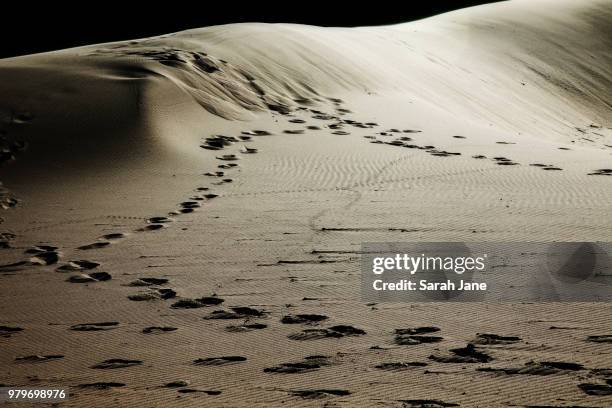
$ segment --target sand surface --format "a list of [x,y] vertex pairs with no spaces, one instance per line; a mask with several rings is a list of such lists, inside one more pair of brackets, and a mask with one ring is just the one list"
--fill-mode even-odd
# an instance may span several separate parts
[[[366,304],[359,299],[361,242],[426,241],[611,241],[612,179],[606,170],[612,168],[612,11],[609,1],[583,1],[512,1],[467,9],[397,26],[348,29],[285,25],[243,24],[197,29],[154,38],[91,46],[0,61],[0,128],[6,161],[1,169],[2,237],[8,247],[0,251],[0,385],[70,386],[72,394],[65,406],[238,406],[525,407],[612,407],[612,350],[610,341],[587,341],[590,336],[612,335],[611,307],[605,303],[496,304],[402,303]],[[437,342],[406,345],[396,338],[396,329],[429,327]],[[471,341],[487,359],[452,358]],[[478,344],[477,333],[517,336],[518,340]],[[163,386],[178,379],[189,382],[178,387]],[[93,368],[108,359],[125,360]],[[23,360],[26,356],[64,356]]]

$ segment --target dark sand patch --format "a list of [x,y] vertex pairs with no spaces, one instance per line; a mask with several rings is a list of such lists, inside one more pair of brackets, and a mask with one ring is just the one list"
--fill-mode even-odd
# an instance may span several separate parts
[[80,331],[102,331],[115,329],[119,326],[119,322],[113,321],[108,322],[88,323],[83,323],[77,324],[70,326],[69,330]]
[[108,359],[94,365],[90,368],[97,369],[114,369],[125,368],[144,364],[141,360],[121,359]]
[[242,356],[223,356],[219,357],[212,357],[194,360],[193,363],[194,365],[209,366],[217,366],[230,364],[243,362],[248,360],[247,358]]

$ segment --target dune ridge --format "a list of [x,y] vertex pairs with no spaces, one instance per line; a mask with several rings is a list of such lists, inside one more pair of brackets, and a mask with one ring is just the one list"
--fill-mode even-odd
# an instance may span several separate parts
[[0,241],[0,384],[71,386],[70,406],[105,406],[109,401],[128,406],[375,406],[604,406],[612,404],[609,307],[601,303],[365,303],[360,296],[361,242],[489,242],[610,241],[612,228],[610,196],[612,137],[610,109],[610,3],[602,0],[522,1],[491,4],[390,27],[328,28],[280,24],[241,24],[197,29],[151,38],[96,45],[0,61],[0,125],[2,153]]
[[[609,28],[612,12],[608,3],[601,0],[578,2],[567,0],[530,2],[521,0],[461,10],[419,21],[387,27],[325,28],[283,24],[235,24],[191,30],[152,38],[91,46],[52,53],[5,60],[2,65],[3,73],[10,69],[59,71],[71,73],[72,68],[90,73],[96,68],[100,82],[134,79],[146,86],[149,78],[164,77],[189,94],[208,111],[227,119],[252,118],[248,113],[269,109],[286,112],[345,92],[373,93],[400,92],[426,103],[442,113],[477,120],[489,120],[513,130],[530,131],[534,136],[544,131],[566,134],[572,129],[570,123],[577,121],[599,124],[609,117],[611,64]],[[504,116],[497,112],[496,106],[504,106]],[[551,94],[559,101],[551,105]],[[538,107],[543,98],[549,103]],[[53,87],[53,79],[45,85]],[[57,82],[70,78],[58,77]]]

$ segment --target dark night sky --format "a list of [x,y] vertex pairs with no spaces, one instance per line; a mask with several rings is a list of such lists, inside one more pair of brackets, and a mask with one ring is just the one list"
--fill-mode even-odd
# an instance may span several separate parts
[[0,58],[103,42],[131,39],[169,33],[186,29],[220,24],[240,22],[283,22],[330,26],[351,26],[392,24],[418,19],[456,9],[489,2],[474,0],[452,0],[412,1],[401,4],[378,2],[364,4],[356,1],[341,8],[339,2],[286,1],[282,3],[264,2],[252,2],[245,5],[235,1],[201,1],[195,2],[165,1],[135,4],[125,1],[118,5],[99,0],[90,2],[74,2],[70,5],[51,1],[39,6],[26,1],[2,6],[3,19],[0,23]]

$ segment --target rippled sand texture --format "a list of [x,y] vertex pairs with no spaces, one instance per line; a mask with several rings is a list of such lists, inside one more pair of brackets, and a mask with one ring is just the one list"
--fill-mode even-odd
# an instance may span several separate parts
[[533,407],[612,406],[611,310],[605,303],[496,304],[408,303],[365,304],[360,298],[360,243],[370,241],[610,241],[612,235],[611,27],[612,9],[607,1],[516,1],[467,9],[397,26],[347,29],[286,25],[242,24],[197,29],[159,37],[85,47],[0,61],[1,212],[0,234],[0,385],[70,387],[72,394],[65,406],[246,406]]

